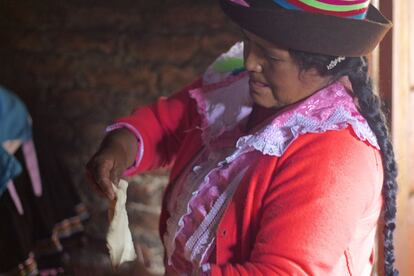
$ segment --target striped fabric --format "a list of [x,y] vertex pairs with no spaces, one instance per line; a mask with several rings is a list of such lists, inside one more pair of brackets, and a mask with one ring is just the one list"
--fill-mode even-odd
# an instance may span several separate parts
[[350,18],[360,19],[364,19],[369,6],[370,0],[272,0],[277,4],[282,7],[286,9],[293,10],[297,10],[310,12],[331,15]]

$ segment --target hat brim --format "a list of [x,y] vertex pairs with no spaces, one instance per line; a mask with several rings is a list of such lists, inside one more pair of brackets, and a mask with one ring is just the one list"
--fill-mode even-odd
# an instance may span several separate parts
[[287,10],[282,8],[266,9],[258,7],[247,7],[236,4],[228,0],[220,0],[221,7],[226,15],[242,28],[247,30],[271,42],[286,48],[321,54],[337,56],[362,56],[370,53],[384,37],[388,30],[392,27],[392,23],[381,14],[374,6],[370,5],[365,19],[364,20],[293,10]]

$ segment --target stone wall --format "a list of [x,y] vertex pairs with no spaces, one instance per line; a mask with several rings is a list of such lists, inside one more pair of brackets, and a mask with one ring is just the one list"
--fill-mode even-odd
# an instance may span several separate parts
[[[237,29],[223,15],[216,1],[202,0],[136,0],[110,1],[74,0],[68,1],[0,0],[0,83],[21,96],[28,106],[37,127],[48,133],[50,149],[57,152],[59,157],[71,174],[72,180],[91,213],[92,217],[87,227],[88,234],[100,241],[105,236],[107,203],[93,194],[85,184],[84,165],[96,149],[103,136],[105,127],[112,119],[129,113],[135,106],[147,104],[160,96],[168,95],[196,78],[214,58],[237,40]],[[140,245],[144,258],[153,271],[162,272],[161,262],[162,252],[157,230],[161,193],[166,184],[168,172],[163,170],[132,178],[129,192],[130,198],[128,209],[135,242]],[[85,254],[94,259],[94,254]]]

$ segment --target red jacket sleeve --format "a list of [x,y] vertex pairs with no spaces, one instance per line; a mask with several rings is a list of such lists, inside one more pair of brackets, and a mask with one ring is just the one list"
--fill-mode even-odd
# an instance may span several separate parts
[[[348,129],[343,131],[332,131],[321,134],[308,134],[297,139],[279,160],[273,179],[264,198],[259,228],[249,260],[242,264],[211,265],[211,275],[334,275],[333,270],[348,249],[351,239],[355,237],[358,224],[365,218],[375,213],[370,229],[375,225],[380,211],[381,193],[383,174],[380,154],[377,150],[353,137]],[[343,275],[347,275],[349,271],[343,271]]]
[[180,144],[187,130],[197,125],[200,119],[197,110],[196,102],[190,97],[189,91],[201,86],[201,78],[194,82],[180,91],[167,98],[163,97],[157,100],[154,104],[136,109],[131,115],[117,120],[117,123],[125,123],[133,127],[141,136],[140,146],[143,146],[143,155],[141,161],[132,173],[141,172],[169,165],[173,162],[180,147]]

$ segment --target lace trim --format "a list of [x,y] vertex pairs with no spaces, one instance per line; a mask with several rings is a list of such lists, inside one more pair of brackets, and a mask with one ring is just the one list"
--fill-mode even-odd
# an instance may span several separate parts
[[[177,182],[177,186],[173,192],[172,197],[177,199],[174,204],[168,206],[169,211],[173,210],[170,217],[167,221],[167,231],[164,236],[164,242],[166,249],[168,265],[179,271],[185,271],[193,266],[197,267],[207,261],[215,245],[215,232],[227,205],[232,196],[251,163],[253,156],[247,158],[245,155],[229,166],[217,166],[218,162],[234,150],[234,146],[231,151],[224,149],[218,152],[211,152],[206,148],[191,164]],[[193,172],[190,172],[192,167]]]
[[[163,238],[166,250],[168,265],[172,265],[172,257],[175,251],[177,236],[183,231],[184,225],[184,218],[186,214],[191,214],[192,210],[190,204],[195,197],[199,192],[199,188],[196,188],[196,185],[202,182],[203,175],[192,175],[190,171],[200,160],[203,156],[204,152],[201,152],[186,169],[177,181],[178,186],[172,193],[172,198],[176,198],[178,199],[170,204],[167,208],[174,211],[166,222],[167,230],[165,233]],[[204,176],[206,180],[209,176]],[[191,177],[190,181],[187,180]]]
[[248,168],[248,165],[242,169],[239,172],[225,189],[216,200],[213,206],[199,226],[196,230],[187,241],[185,245],[185,255],[189,260],[196,261],[200,263],[207,261],[207,253],[212,244],[212,240],[214,239],[215,231],[224,212],[224,210],[239,184],[242,178],[245,174]]
[[375,136],[372,132],[367,123],[363,124],[350,114],[351,113],[342,107],[338,107],[327,120],[322,123],[314,119],[303,116],[302,114],[296,113],[290,118],[286,124],[281,127],[274,124],[268,126],[258,133],[241,137],[237,142],[236,146],[237,150],[231,155],[227,157],[223,163],[230,163],[242,154],[255,150],[267,155],[276,156],[280,157],[294,140],[295,140],[301,135],[308,133],[322,133],[331,130],[341,130],[347,128],[349,124],[357,136],[362,141],[366,141],[379,150],[379,147]]

